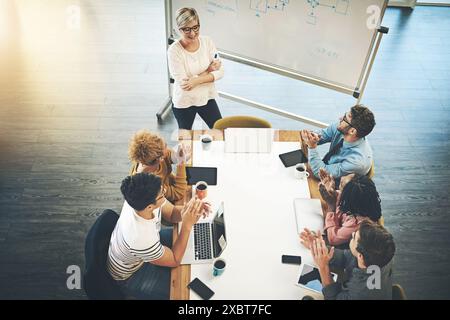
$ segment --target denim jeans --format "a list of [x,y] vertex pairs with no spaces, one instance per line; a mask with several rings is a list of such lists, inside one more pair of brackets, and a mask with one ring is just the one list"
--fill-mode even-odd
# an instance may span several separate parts
[[[121,281],[117,281],[125,295],[144,300],[168,300],[170,297],[170,284],[171,268],[158,266],[152,264],[146,261],[139,270],[134,273],[131,277],[126,280]],[[172,246],[172,236],[173,228],[165,228],[160,231],[160,237],[162,245],[171,248]]]

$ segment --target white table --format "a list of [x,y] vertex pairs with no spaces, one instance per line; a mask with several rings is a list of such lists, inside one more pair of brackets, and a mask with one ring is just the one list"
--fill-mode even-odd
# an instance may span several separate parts
[[[218,168],[218,186],[208,186],[208,200],[212,203],[214,212],[220,202],[224,201],[226,231],[228,244],[221,256],[227,263],[225,272],[219,277],[212,277],[212,265],[191,265],[191,279],[197,277],[208,285],[215,293],[212,299],[255,299],[259,300],[300,299],[305,295],[310,295],[320,299],[320,295],[304,289],[295,285],[299,274],[299,266],[281,263],[281,254],[300,255],[303,262],[313,264],[311,254],[301,245],[297,234],[293,202],[294,198],[309,198],[310,194],[307,180],[294,179],[293,168],[285,168],[279,159],[278,154],[299,149],[299,142],[274,142],[271,154],[242,154],[224,153],[224,141],[214,141],[209,151],[203,151],[200,142],[196,141],[193,144],[193,166],[212,166]],[[311,229],[316,230],[324,225],[317,226],[317,219],[311,219]],[[199,299],[198,295],[191,291],[190,299]],[[306,226],[310,217],[304,216]]]

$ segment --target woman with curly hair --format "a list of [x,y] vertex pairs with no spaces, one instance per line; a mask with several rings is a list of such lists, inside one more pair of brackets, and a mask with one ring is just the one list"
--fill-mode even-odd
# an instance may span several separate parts
[[[181,143],[178,147],[177,152],[169,148],[163,138],[157,134],[142,130],[133,135],[130,142],[128,151],[130,160],[135,163],[132,170],[131,174],[134,174],[143,172],[155,174],[162,179],[162,184],[166,190],[166,199],[173,203],[184,198],[187,186],[186,177],[185,163],[189,161],[190,155],[187,149]],[[176,173],[174,174],[172,170],[172,164],[176,165]]]
[[[322,168],[319,173],[321,180],[319,187],[320,194],[327,204],[328,209],[325,215],[324,233],[328,239],[328,243],[335,246],[342,245],[347,245],[350,241],[353,232],[357,231],[361,222],[369,220],[373,222],[379,222],[382,216],[381,207],[381,201],[374,182],[366,176],[356,174],[352,174],[345,176],[340,180],[339,189],[335,190],[335,179]],[[312,232],[306,229],[302,234],[305,236]]]

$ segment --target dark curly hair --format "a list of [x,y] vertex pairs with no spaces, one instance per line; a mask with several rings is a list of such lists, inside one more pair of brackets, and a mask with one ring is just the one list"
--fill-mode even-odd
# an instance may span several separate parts
[[380,218],[382,214],[381,211],[381,201],[374,182],[366,176],[360,175],[356,175],[344,186],[340,199],[339,204],[341,212],[357,216],[369,217],[371,221],[377,222]]
[[130,206],[137,211],[141,211],[151,204],[155,203],[157,195],[160,193],[161,187],[161,178],[155,175],[146,173],[139,173],[134,175],[126,177],[121,184],[121,191],[125,199]]

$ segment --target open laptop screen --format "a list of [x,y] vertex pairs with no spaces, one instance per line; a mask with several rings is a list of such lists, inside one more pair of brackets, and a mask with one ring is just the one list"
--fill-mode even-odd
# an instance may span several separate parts
[[218,210],[214,220],[213,223],[213,254],[215,258],[221,255],[226,246],[227,242],[225,230],[224,211],[224,207],[223,202],[222,202]]

